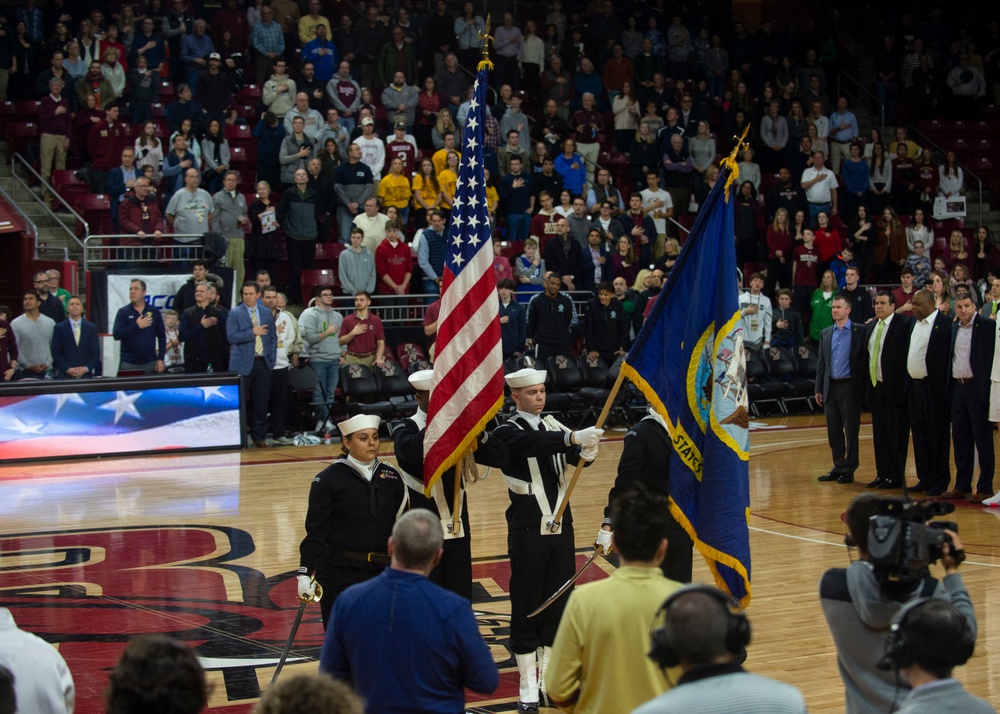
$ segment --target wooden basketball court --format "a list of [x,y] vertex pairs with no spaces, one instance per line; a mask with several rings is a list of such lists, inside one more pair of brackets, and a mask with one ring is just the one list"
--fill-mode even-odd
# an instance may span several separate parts
[[[108,672],[131,636],[143,633],[167,633],[195,647],[210,675],[212,712],[247,713],[269,681],[297,607],[295,577],[310,480],[337,452],[336,445],[204,454],[7,466],[0,468],[0,592],[19,625],[56,644],[74,672],[79,713],[99,712]],[[830,459],[822,417],[794,417],[753,423],[750,468],[751,498],[750,534],[753,559],[753,601],[748,612],[754,633],[746,668],[800,687],[812,712],[843,712],[843,690],[832,645],[818,601],[818,581],[825,568],[847,566],[841,516],[848,502],[874,477],[870,425],[862,426],[859,481],[850,485],[818,483],[815,478],[829,469]],[[510,712],[517,704],[517,672],[507,644],[509,605],[504,510],[508,501],[504,480],[495,474],[470,488],[476,603],[481,629],[502,672],[499,692],[487,699],[469,698],[469,706],[492,712]],[[968,555],[961,571],[973,598],[980,627],[975,656],[957,675],[973,693],[1000,707],[1000,510],[960,503],[953,515]],[[615,471],[624,431],[611,430],[595,465],[584,473],[572,502],[580,563],[589,555]],[[318,606],[307,609],[286,674],[314,670],[323,635]],[[603,577],[612,567],[603,559],[583,580]],[[695,580],[711,580],[703,561],[696,559]],[[908,483],[916,481],[911,455]],[[382,446],[391,463],[391,441]]]

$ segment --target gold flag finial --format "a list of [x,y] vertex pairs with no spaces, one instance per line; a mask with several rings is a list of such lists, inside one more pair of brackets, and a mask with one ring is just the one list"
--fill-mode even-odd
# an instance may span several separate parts
[[491,15],[488,13],[485,24],[485,32],[479,32],[479,39],[483,42],[482,51],[482,57],[477,66],[477,72],[485,68],[491,70],[495,67],[489,58],[489,44],[495,40],[491,34]]
[[739,179],[739,171],[737,158],[740,152],[750,147],[746,139],[751,125],[748,123],[740,137],[734,137],[737,142],[730,154],[721,160],[720,164],[724,169],[728,168],[730,172],[728,177],[724,186],[725,200],[728,203],[730,195],[730,188]]

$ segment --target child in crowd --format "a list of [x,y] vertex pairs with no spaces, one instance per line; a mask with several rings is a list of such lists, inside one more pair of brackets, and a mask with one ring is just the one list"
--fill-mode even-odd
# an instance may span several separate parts
[[796,348],[804,342],[803,324],[799,311],[792,307],[792,291],[788,288],[783,288],[777,291],[777,299],[778,307],[774,310],[771,343],[772,347]]

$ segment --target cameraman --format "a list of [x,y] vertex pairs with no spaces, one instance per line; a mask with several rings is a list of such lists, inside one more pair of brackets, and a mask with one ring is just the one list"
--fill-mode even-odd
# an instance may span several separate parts
[[879,513],[880,497],[864,493],[852,501],[845,514],[850,537],[857,549],[859,558],[846,569],[830,569],[822,577],[820,587],[821,604],[837,650],[839,671],[844,682],[847,714],[880,714],[889,711],[899,687],[909,691],[910,686],[898,681],[893,673],[876,669],[894,615],[910,601],[924,596],[948,601],[961,612],[967,623],[973,641],[976,634],[976,621],[970,597],[958,572],[959,560],[953,554],[963,548],[957,534],[945,529],[953,544],[943,543],[941,561],[946,576],[942,582],[928,576],[904,585],[879,580],[869,559],[868,545],[869,519]]

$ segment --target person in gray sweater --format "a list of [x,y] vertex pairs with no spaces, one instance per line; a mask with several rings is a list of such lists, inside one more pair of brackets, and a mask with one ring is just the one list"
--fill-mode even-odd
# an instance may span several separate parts
[[281,181],[286,187],[293,182],[296,171],[300,169],[306,170],[309,161],[315,152],[315,142],[304,131],[305,122],[301,117],[295,117],[292,122],[293,130],[283,139],[279,153],[279,162],[281,166]]
[[333,401],[339,378],[339,362],[341,355],[341,347],[338,337],[343,320],[342,315],[333,308],[333,293],[330,286],[317,286],[315,304],[302,312],[299,318],[299,328],[308,353],[309,365],[316,373],[319,379],[313,393],[312,401],[316,405],[315,414],[317,419],[316,432],[326,431],[330,405]]
[[412,128],[415,118],[415,114],[419,98],[419,93],[416,87],[406,84],[406,78],[404,72],[396,71],[394,77],[393,83],[384,89],[381,96],[382,104],[391,120],[395,117],[400,116],[404,118],[408,131]]
[[343,293],[347,295],[353,295],[361,291],[374,292],[376,283],[376,276],[374,256],[363,244],[364,233],[360,228],[354,227],[350,233],[350,245],[348,249],[340,253],[338,260],[338,271]]
[[210,219],[211,228],[225,237],[227,241],[227,253],[226,264],[236,270],[236,285],[242,285],[245,275],[244,259],[245,249],[244,228],[249,226],[248,209],[245,198],[237,189],[238,179],[238,171],[227,171],[223,178],[223,188],[212,196],[214,209]]
[[869,518],[878,513],[880,498],[873,494],[862,494],[852,501],[846,512],[846,521],[858,558],[845,569],[830,569],[823,575],[820,585],[820,602],[837,650],[838,669],[845,684],[846,714],[882,714],[888,711],[900,693],[908,693],[910,686],[898,681],[895,673],[877,668],[893,618],[910,601],[926,597],[948,601],[957,608],[965,619],[972,641],[976,636],[976,620],[969,594],[958,571],[962,546],[957,534],[947,529],[953,543],[944,545],[940,561],[946,573],[943,581],[927,576],[908,584],[892,584],[880,581],[869,558],[868,543]]

